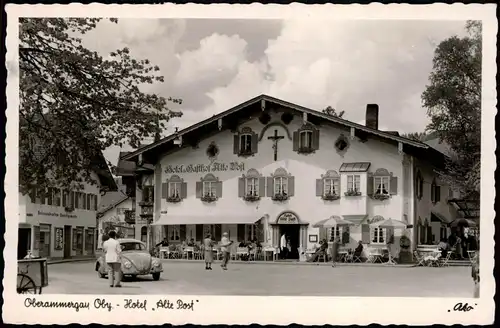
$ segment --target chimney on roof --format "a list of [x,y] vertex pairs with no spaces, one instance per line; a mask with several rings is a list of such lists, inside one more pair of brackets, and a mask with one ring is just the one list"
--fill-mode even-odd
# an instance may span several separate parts
[[366,111],[365,126],[373,129],[378,130],[378,126],[379,106],[376,104],[368,104],[366,108]]

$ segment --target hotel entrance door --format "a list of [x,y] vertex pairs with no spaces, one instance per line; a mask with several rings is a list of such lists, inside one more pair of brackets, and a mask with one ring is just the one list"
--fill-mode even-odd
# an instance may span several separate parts
[[281,241],[281,236],[285,235],[287,239],[288,251],[283,259],[294,259],[299,260],[299,251],[298,249],[300,245],[300,225],[280,225],[280,239]]

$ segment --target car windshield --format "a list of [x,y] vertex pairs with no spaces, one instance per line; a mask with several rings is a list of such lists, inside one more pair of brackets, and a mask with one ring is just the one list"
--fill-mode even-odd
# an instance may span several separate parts
[[123,242],[121,243],[122,251],[143,251],[145,250],[145,246],[141,243],[135,242]]

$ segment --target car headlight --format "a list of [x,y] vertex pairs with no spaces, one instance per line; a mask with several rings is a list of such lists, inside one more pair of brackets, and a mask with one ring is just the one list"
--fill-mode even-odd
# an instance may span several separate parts
[[153,260],[153,266],[157,267],[160,266],[161,262],[160,264],[160,261],[156,260]]
[[133,265],[129,262],[125,262],[124,265],[125,268],[130,269],[132,266]]

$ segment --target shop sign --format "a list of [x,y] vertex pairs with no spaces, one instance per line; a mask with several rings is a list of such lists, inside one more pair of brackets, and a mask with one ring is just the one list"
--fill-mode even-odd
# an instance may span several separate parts
[[215,162],[211,164],[194,164],[168,165],[165,169],[165,173],[169,174],[197,173],[221,172],[230,171],[244,171],[245,167],[244,162],[231,162],[229,163]]
[[[38,211],[38,215],[41,216],[50,216],[54,217],[71,218],[77,218],[77,215],[72,214],[62,213],[48,212]],[[27,216],[34,216],[30,213],[27,213]]]
[[63,248],[63,228],[57,228],[56,226],[55,231],[55,250],[62,250]]
[[277,224],[298,224],[299,222],[299,221],[296,215],[290,212],[285,212],[279,216],[277,220]]

